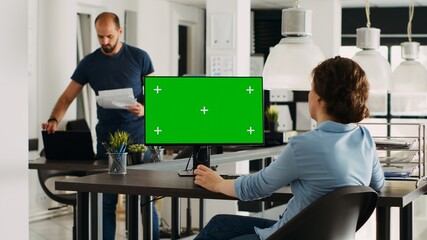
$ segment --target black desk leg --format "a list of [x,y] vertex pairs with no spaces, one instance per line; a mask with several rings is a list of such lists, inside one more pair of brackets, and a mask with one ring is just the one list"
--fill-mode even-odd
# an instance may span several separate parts
[[[141,194],[141,204],[142,208],[141,211],[142,215],[143,233],[143,239],[146,240],[151,240],[152,238],[153,229],[152,220],[152,214],[153,206],[152,197],[148,196],[142,196]],[[130,224],[129,228],[130,226],[131,228],[131,222]],[[128,210],[131,211],[131,209]]]
[[139,227],[138,218],[138,213],[139,215],[138,208],[138,195],[127,195],[127,200],[129,208],[127,211],[128,221],[128,239],[133,240],[137,240],[138,238],[138,225]]
[[89,193],[87,192],[77,192],[77,207],[76,205],[77,211],[77,239],[80,240],[85,240],[89,239]]
[[376,211],[376,215],[377,221],[376,219],[377,230],[376,228],[377,234],[377,240],[390,240],[390,208],[384,207],[377,207]]
[[413,204],[412,202],[405,206],[406,207],[400,209],[400,239],[403,240],[412,240],[413,238]]
[[180,231],[179,233],[180,225],[180,203],[179,198],[175,197],[171,197],[171,206],[172,210],[171,215],[171,238],[172,240],[179,239],[180,237]]
[[90,226],[91,232],[91,239],[98,239],[98,193],[94,192],[93,192],[91,193],[90,194],[90,215],[91,221],[90,219],[91,224],[91,228]]
[[204,226],[204,218],[205,212],[204,203],[204,199],[200,198],[199,201],[199,232],[201,231]]

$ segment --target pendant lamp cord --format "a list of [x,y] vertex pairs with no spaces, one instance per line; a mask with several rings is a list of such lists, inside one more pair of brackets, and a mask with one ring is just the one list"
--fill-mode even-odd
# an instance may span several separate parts
[[409,43],[410,42],[412,41],[412,22],[414,14],[414,0],[411,0],[411,4],[409,8],[409,19],[407,27],[407,31]]
[[369,0],[366,0],[365,9],[366,16],[367,20],[366,26],[369,28],[371,27],[370,14]]

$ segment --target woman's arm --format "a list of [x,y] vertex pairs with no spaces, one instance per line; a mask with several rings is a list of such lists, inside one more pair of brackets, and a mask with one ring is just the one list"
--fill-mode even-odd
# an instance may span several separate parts
[[200,164],[194,171],[195,176],[195,180],[194,182],[195,184],[205,188],[210,191],[215,192],[222,193],[229,196],[233,197],[237,197],[236,196],[234,188],[234,180],[226,180],[221,177],[218,173],[214,171],[210,168],[204,165]]

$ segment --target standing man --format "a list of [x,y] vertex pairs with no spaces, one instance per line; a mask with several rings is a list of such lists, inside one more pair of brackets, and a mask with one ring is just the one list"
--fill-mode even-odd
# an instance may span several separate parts
[[[72,102],[81,91],[85,84],[89,83],[96,95],[99,95],[99,91],[126,88],[132,88],[137,103],[124,109],[105,109],[97,104],[97,114],[98,122],[96,126],[97,142],[97,156],[100,158],[106,158],[106,151],[101,142],[108,142],[109,133],[113,133],[118,130],[124,131],[128,132],[134,141],[140,143],[144,143],[144,113],[142,83],[142,78],[147,75],[152,74],[154,70],[150,57],[145,51],[121,42],[119,38],[123,31],[118,17],[115,13],[105,12],[97,16],[95,20],[95,26],[100,47],[92,53],[88,55],[79,63],[72,76],[71,81],[56,103],[47,122],[42,124],[42,128],[50,133],[54,133],[58,125]],[[116,223],[115,213],[117,201],[117,194],[103,194],[103,235],[104,239],[114,239],[115,235]],[[153,240],[159,239],[159,231],[157,210],[153,208]]]

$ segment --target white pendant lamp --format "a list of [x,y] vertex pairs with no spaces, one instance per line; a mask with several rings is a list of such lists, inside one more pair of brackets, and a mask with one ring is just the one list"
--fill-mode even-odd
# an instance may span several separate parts
[[300,8],[297,0],[294,7],[282,10],[282,35],[284,36],[278,44],[272,48],[268,56],[263,70],[264,88],[269,89],[306,90],[310,90],[311,84],[311,72],[319,63],[325,59],[324,55],[318,46],[314,45],[311,35],[312,11]]
[[392,115],[427,115],[427,69],[419,62],[417,60],[419,56],[419,48],[420,44],[417,42],[413,42],[411,36],[412,32],[411,28],[414,9],[413,1],[411,1],[410,12],[410,16],[408,26],[408,37],[409,41],[401,43],[401,55],[404,60],[400,64],[394,71],[392,76],[391,95],[391,111]]
[[390,88],[392,74],[390,64],[376,49],[378,49],[380,45],[380,29],[376,28],[371,28],[369,13],[369,1],[367,0],[365,8],[367,19],[367,27],[358,28],[356,31],[357,33],[356,44],[358,48],[362,49],[361,51],[357,52],[352,59],[359,64],[366,73],[370,87],[370,94],[368,100],[368,107],[372,115],[387,115],[387,95]]

